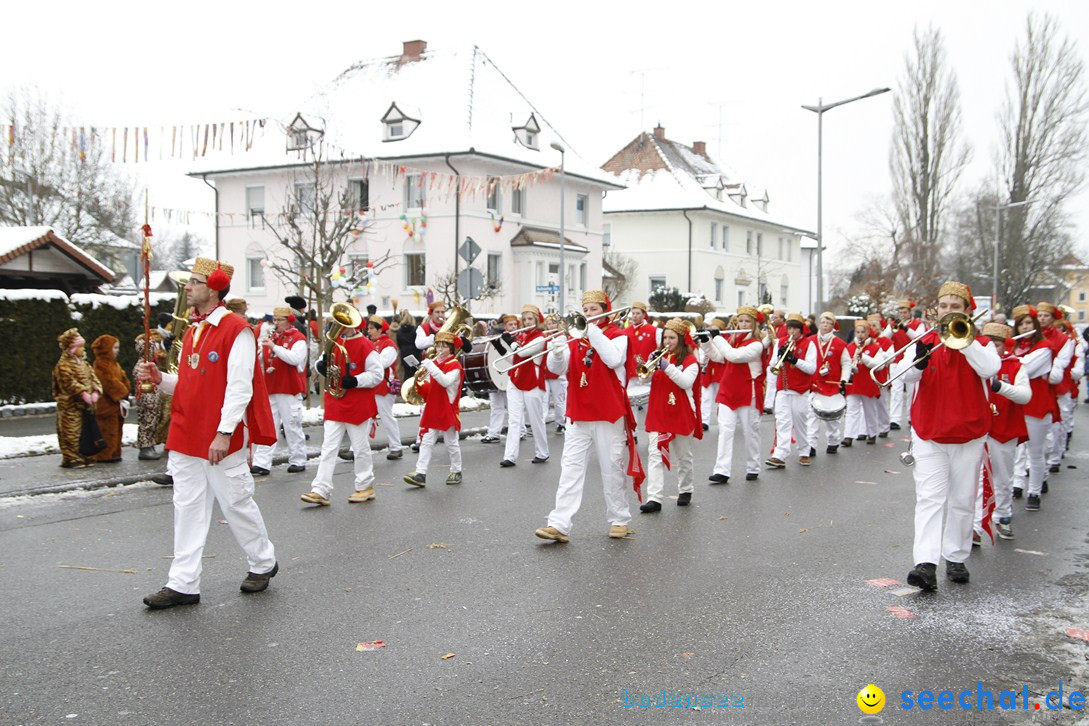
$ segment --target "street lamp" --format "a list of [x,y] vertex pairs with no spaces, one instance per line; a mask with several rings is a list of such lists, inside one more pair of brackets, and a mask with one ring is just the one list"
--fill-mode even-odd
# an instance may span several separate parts
[[554,141],[549,145],[561,154],[560,177],[560,264],[559,315],[563,314],[566,307],[566,297],[565,278],[566,274],[565,257],[565,147],[558,142]]
[[817,279],[816,283],[817,297],[816,304],[823,307],[823,248],[822,225],[822,138],[823,116],[824,112],[843,105],[874,96],[889,92],[890,88],[877,88],[865,94],[825,105],[819,97],[817,105],[802,105],[803,109],[815,112],[818,116],[818,204],[817,227]]
[[1009,209],[1028,205],[1034,203],[1035,200],[1023,200],[1023,201],[1000,205],[995,206],[996,217],[995,226],[995,237],[993,267],[993,291],[991,305],[992,313],[998,309],[998,269],[1000,237],[1001,211],[1005,209]]

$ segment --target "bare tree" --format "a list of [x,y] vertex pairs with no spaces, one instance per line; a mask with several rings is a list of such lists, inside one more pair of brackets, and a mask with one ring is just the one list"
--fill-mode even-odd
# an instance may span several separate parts
[[605,268],[613,276],[605,278],[603,282],[603,289],[609,296],[611,300],[616,301],[622,300],[628,291],[633,287],[635,278],[639,271],[638,263],[632,258],[614,249],[610,249],[604,253],[603,260]]
[[[1068,200],[1084,187],[1088,137],[1086,128],[1089,99],[1086,89],[1084,66],[1074,42],[1067,37],[1058,38],[1059,26],[1053,17],[1028,15],[1025,35],[1011,56],[1013,75],[999,119],[1002,144],[998,159],[1002,206],[1029,203],[1002,210],[1000,220],[999,301],[1007,307],[1025,301],[1025,296],[1039,281],[1039,275],[1051,269],[1070,249],[1071,224],[1065,207]],[[979,232],[994,239],[995,197],[980,195]]]
[[186,230],[179,237],[172,234],[157,234],[153,241],[155,252],[152,258],[152,264],[155,269],[172,270],[183,270],[185,261],[200,255],[207,242],[203,239]]
[[899,82],[894,104],[894,132],[890,160],[890,168],[893,184],[893,200],[899,222],[899,235],[893,234],[893,265],[901,269],[901,287],[912,293],[931,288],[940,275],[941,254],[946,216],[955,186],[970,158],[970,148],[960,140],[961,119],[957,81],[947,62],[943,38],[939,30],[931,27],[924,32],[915,31],[913,47],[906,58],[904,73]]
[[[433,287],[441,298],[448,303],[464,299],[458,291],[458,275],[451,269],[444,274],[435,279]],[[485,282],[476,296],[468,300],[482,300],[497,298],[502,294],[502,282],[497,279]],[[467,274],[464,270],[472,268],[462,268],[462,274]]]
[[3,114],[15,127],[9,176],[0,177],[0,222],[21,226],[50,225],[63,237],[106,259],[112,256],[107,246],[115,244],[117,238],[133,239],[138,224],[133,183],[110,163],[106,155],[106,140],[99,137],[92,127],[76,127],[61,108],[34,89],[10,91],[5,100]]

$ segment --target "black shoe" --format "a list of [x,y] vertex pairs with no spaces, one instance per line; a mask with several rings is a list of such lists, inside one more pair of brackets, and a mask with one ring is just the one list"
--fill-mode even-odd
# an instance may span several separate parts
[[457,485],[462,483],[463,477],[461,472],[450,472],[446,480],[446,485]]
[[812,458],[816,456],[817,452],[815,447],[811,447],[809,453],[809,457]]
[[703,424],[702,425],[702,430],[705,432],[709,430],[709,425],[705,423]]
[[746,473],[746,481],[753,481],[757,480],[758,476],[758,474],[754,473]]
[[1046,479],[1042,484],[1041,491],[1042,494],[1046,494],[1048,491],[1048,483]]
[[890,423],[890,430],[901,430],[901,425],[895,422],[891,422],[893,423]]
[[690,504],[692,495],[690,492],[683,492],[679,494],[677,505],[680,506],[687,506]]
[[481,443],[491,444],[500,442],[500,438],[497,436],[490,436],[486,435],[480,439]]
[[826,449],[826,454],[836,454],[838,451],[838,445],[828,445]]
[[418,487],[424,487],[426,484],[426,474],[415,473],[403,476],[403,481],[408,484]]
[[505,459],[500,462],[500,467],[506,468],[515,466],[515,462]]
[[254,466],[250,466],[250,473],[255,476],[266,476],[270,474],[269,470],[262,467]]
[[876,445],[877,441],[876,442],[876,437],[870,437],[865,440],[866,445]]
[[729,476],[715,473],[709,477],[709,481],[713,484],[728,484]]
[[303,465],[289,465],[287,469],[287,473],[299,473],[305,471],[306,467]]
[[1013,487],[1012,492],[1012,499],[1021,499],[1023,492],[1022,488],[1018,487]]
[[884,431],[879,434],[879,438],[887,438],[889,435],[889,431]]
[[549,457],[542,457],[536,456],[532,459],[531,463],[535,464],[546,463],[549,459]]
[[957,584],[967,584],[969,581],[969,573],[964,563],[947,562],[946,573],[948,579]]
[[1060,469],[1060,466],[1056,464],[1057,465],[1050,465],[1049,468],[1049,472],[1052,473],[1058,473]]
[[565,432],[565,427],[563,424],[559,424],[556,428],[556,432],[559,434],[564,434]]
[[160,452],[156,451],[154,447],[144,447],[140,449],[138,456],[138,460],[159,460],[162,455]]
[[419,444],[418,443],[415,443],[411,444],[410,448],[414,453],[418,453],[420,448]]
[[1026,500],[1025,511],[1040,511],[1040,497],[1037,495],[1029,495]]
[[151,481],[162,486],[173,486],[173,480],[172,476],[165,474],[159,474],[151,477]]
[[865,435],[859,435],[855,437],[857,441],[866,441],[868,437],[864,434]]
[[167,608],[179,605],[187,605],[200,603],[200,594],[186,594],[178,592],[168,587],[164,587],[159,591],[143,598],[143,603],[150,608],[155,609],[160,609]]
[[354,461],[355,457],[354,452],[350,449],[338,451],[338,457],[343,460],[348,461]]
[[660,503],[654,500],[649,500],[640,506],[640,511],[643,513],[652,513],[661,511],[662,508]]
[[907,584],[917,587],[924,591],[931,592],[937,590],[936,565],[931,563],[919,563],[909,573],[907,577]]
[[270,579],[276,575],[278,571],[278,563],[274,563],[274,566],[269,572],[257,574],[259,573],[248,572],[246,577],[240,585],[240,591],[247,593],[255,593],[267,590]]
[[386,460],[400,460],[403,456],[403,449],[399,449],[397,450],[388,452],[386,456]]

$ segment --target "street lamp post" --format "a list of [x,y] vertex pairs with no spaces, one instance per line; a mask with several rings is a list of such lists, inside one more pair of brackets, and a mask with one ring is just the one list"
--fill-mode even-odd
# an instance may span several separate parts
[[818,117],[818,199],[817,222],[817,277],[816,286],[817,296],[816,305],[823,307],[823,247],[822,224],[822,150],[823,114],[833,108],[874,96],[889,92],[890,88],[877,88],[865,94],[825,105],[819,97],[817,105],[802,105],[803,109],[816,113]]
[[561,154],[560,177],[560,264],[559,301],[558,314],[563,315],[566,308],[566,295],[565,278],[566,274],[565,257],[565,147],[558,142],[553,141],[550,146]]
[[1023,200],[1023,201],[1000,205],[995,206],[996,217],[995,224],[994,258],[993,261],[993,282],[991,308],[992,312],[998,310],[998,272],[1001,216],[1001,210],[1025,206],[1031,204],[1035,200]]

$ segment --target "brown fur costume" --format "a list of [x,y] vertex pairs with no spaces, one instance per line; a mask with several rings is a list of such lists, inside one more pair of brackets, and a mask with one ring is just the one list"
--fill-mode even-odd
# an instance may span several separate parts
[[57,405],[57,432],[63,467],[83,466],[91,463],[91,459],[82,456],[79,452],[79,441],[82,428],[82,414],[88,408],[82,398],[83,393],[101,393],[101,385],[89,364],[84,360],[82,349],[70,351],[73,341],[81,337],[76,328],[71,328],[58,336],[58,344],[62,353],[52,373],[52,392]]
[[95,339],[91,347],[95,355],[93,370],[101,385],[103,393],[96,404],[95,411],[97,420],[107,447],[93,458],[97,461],[119,461],[121,457],[123,418],[121,414],[121,401],[127,398],[131,389],[129,380],[117,361],[113,348],[119,341],[115,336],[103,335]]
[[[156,388],[149,392],[141,392],[136,404],[137,408],[138,437],[137,446],[142,449],[165,443],[169,426],[171,397]],[[154,329],[151,333],[152,347],[152,359],[161,372],[167,372],[167,354],[163,344],[163,336]],[[133,380],[138,380],[140,366],[144,353],[144,335],[140,334],[135,340],[135,348],[140,358],[133,370]]]

